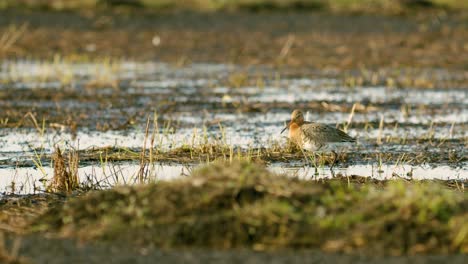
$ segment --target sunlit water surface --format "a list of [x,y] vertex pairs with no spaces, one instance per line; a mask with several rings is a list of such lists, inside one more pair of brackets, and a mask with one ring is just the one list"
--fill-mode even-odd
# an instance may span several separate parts
[[[195,146],[206,141],[220,142],[244,149],[270,146],[274,142],[282,145],[286,142],[285,135],[279,134],[290,114],[291,110],[299,105],[305,110],[307,120],[325,123],[333,126],[342,125],[351,120],[348,133],[358,138],[359,145],[350,151],[369,153],[387,152],[412,153],[423,151],[438,153],[453,151],[465,157],[468,132],[468,96],[465,87],[423,89],[408,87],[398,88],[381,86],[347,87],[339,79],[313,72],[305,75],[279,77],[278,73],[265,67],[249,68],[220,64],[197,64],[181,67],[160,63],[121,62],[112,64],[23,61],[5,61],[0,66],[0,92],[23,94],[13,100],[0,99],[0,109],[30,109],[32,113],[42,111],[52,116],[59,116],[66,112],[82,112],[88,116],[82,120],[76,132],[61,124],[46,124],[44,132],[39,128],[13,128],[6,126],[0,129],[0,193],[30,193],[43,191],[53,173],[50,165],[38,168],[34,162],[38,155],[51,154],[56,146],[83,150],[103,147],[142,148],[144,144],[146,119],[157,113],[158,130],[153,132],[156,139],[152,147],[168,150],[184,145]],[[275,172],[308,179],[331,177],[335,174],[368,176],[378,179],[403,178],[426,179],[468,179],[468,171],[465,160],[457,164],[429,164],[417,166],[403,164],[383,164],[379,167],[375,162],[359,163],[335,168],[333,174],[327,167],[316,170],[312,166],[289,163],[270,164],[269,168]],[[105,188],[119,184],[127,184],[136,182],[137,164],[122,163],[103,165],[81,164],[79,171],[80,181]],[[147,180],[172,179],[188,175],[194,167],[181,164],[155,164]],[[121,129],[98,129],[97,123],[126,123],[129,116],[133,118],[132,124]],[[247,78],[254,79],[263,76],[260,83],[240,82],[233,84],[232,74],[245,73]],[[437,142],[452,142],[449,144],[415,144],[420,138],[430,138]],[[57,100],[53,95],[65,91],[68,97]],[[443,71],[440,78],[460,78]],[[38,92],[51,95],[38,98],[28,95]],[[380,139],[385,143],[377,147],[368,147]],[[8,115],[0,115],[1,122],[8,124]],[[357,104],[357,110],[350,116],[352,105]],[[113,88],[113,83],[119,83],[119,89]],[[111,98],[104,104],[104,98]]]

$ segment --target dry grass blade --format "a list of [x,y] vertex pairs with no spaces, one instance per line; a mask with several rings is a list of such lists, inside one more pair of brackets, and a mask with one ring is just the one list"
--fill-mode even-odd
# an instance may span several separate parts
[[14,25],[9,27],[0,37],[0,54],[12,51],[14,51],[14,44],[23,36],[26,31],[28,27],[28,23],[23,23],[19,28]]
[[45,124],[43,119],[43,121],[42,128],[39,124],[36,118],[32,112],[28,112],[23,116],[25,117],[23,118],[30,117],[31,121],[32,121],[34,126],[38,132],[41,136],[44,134],[45,130]]
[[140,154],[140,169],[138,173],[138,181],[141,183],[143,183],[145,177],[146,171],[146,164],[147,166],[146,157],[146,145],[148,137],[150,123],[150,119],[148,116],[147,121],[147,122],[145,130],[145,136],[142,150]]
[[347,133],[348,132],[348,128],[350,127],[353,117],[354,116],[357,104],[355,102],[352,107],[351,111],[348,117],[348,119],[345,126],[344,125],[344,129],[343,131]]
[[385,116],[381,115],[379,124],[378,135],[376,143],[379,145],[383,144],[382,143],[383,131],[384,121],[384,117]]
[[280,52],[279,57],[280,60],[284,59],[289,53],[293,45],[295,40],[295,36],[293,35],[289,35],[287,39]]

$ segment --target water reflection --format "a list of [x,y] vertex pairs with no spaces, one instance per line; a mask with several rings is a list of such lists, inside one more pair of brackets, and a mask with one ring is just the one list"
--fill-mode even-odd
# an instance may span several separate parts
[[[421,166],[399,165],[386,164],[381,167],[370,165],[355,165],[347,167],[335,167],[333,175],[328,167],[320,168],[316,170],[312,167],[291,167],[289,164],[271,164],[268,168],[273,172],[303,179],[316,179],[331,178],[335,175],[348,176],[356,175],[369,177],[380,180],[401,178],[421,180],[421,179],[462,180],[468,180],[468,167],[456,168],[445,166],[432,167],[428,166]],[[0,193],[5,194],[27,194],[40,193],[46,190],[46,188],[53,174],[53,169],[49,167],[40,169],[29,167],[23,167],[21,168],[0,168]],[[78,174],[81,183],[94,188],[108,188],[119,185],[128,184],[135,184],[139,182],[137,176],[140,169],[139,164],[123,163],[121,164],[111,164],[87,166],[79,168]],[[160,180],[171,180],[188,176],[194,168],[193,166],[187,166],[176,164],[155,164],[152,166],[147,167],[144,182],[154,182]]]

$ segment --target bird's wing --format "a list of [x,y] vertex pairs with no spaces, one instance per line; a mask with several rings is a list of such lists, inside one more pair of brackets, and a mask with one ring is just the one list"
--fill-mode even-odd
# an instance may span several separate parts
[[316,142],[355,142],[355,139],[344,132],[331,126],[326,125],[317,123],[306,123],[301,126],[301,129],[305,137],[309,140]]

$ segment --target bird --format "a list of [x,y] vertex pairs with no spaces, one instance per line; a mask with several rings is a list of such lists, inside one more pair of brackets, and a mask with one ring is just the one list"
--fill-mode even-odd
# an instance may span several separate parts
[[331,151],[334,155],[334,159],[331,168],[334,166],[337,159],[337,155],[336,151],[344,148],[348,145],[356,142],[356,139],[350,136],[343,131],[334,127],[324,124],[306,121],[304,120],[304,116],[301,110],[296,109],[292,112],[291,117],[286,126],[281,132],[281,134],[287,129],[289,129],[289,140],[301,149],[314,152]]

